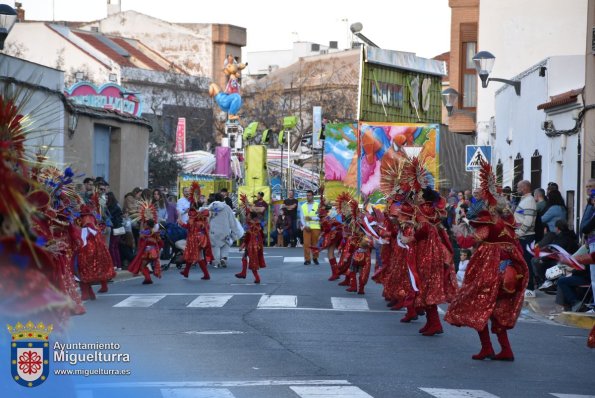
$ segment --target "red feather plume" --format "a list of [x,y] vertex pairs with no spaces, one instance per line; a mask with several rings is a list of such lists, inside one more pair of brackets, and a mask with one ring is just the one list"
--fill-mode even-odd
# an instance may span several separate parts
[[496,182],[496,178],[492,170],[491,165],[482,158],[480,161],[480,169],[479,173],[480,183],[480,188],[482,192],[484,200],[485,200],[488,206],[494,206],[497,204],[497,200],[496,196],[497,192]]
[[192,206],[196,206],[197,203],[199,203],[201,194],[201,190],[200,185],[197,181],[193,181],[190,188],[190,198],[189,200]]

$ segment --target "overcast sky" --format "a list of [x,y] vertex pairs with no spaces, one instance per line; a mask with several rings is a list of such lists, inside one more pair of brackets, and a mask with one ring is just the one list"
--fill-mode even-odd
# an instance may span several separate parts
[[[246,51],[289,49],[293,41],[309,41],[327,44],[331,40],[338,40],[340,47],[344,48],[350,38],[349,25],[354,22],[364,23],[362,33],[382,48],[413,52],[420,56],[432,57],[450,49],[450,10],[447,0],[284,0],[219,1],[207,0],[120,0],[123,10],[133,10],[172,22],[227,23],[247,28],[248,40]],[[107,14],[107,0],[20,0],[26,12],[26,19],[37,20],[59,20],[88,21],[104,18]],[[14,0],[4,1],[14,7]]]

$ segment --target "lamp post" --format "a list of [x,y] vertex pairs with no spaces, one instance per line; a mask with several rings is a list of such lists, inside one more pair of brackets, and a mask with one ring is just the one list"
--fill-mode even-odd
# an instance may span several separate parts
[[458,98],[459,94],[456,90],[452,88],[447,88],[449,89],[446,89],[441,93],[443,105],[447,108],[448,116],[451,116],[453,112],[454,108],[454,106]]
[[513,86],[515,90],[516,95],[520,97],[521,89],[521,82],[516,80],[510,80],[498,78],[490,77],[489,76],[493,68],[495,61],[495,56],[491,53],[487,51],[482,51],[473,56],[473,60],[475,68],[481,80],[483,88],[487,88],[490,81],[494,81],[499,82]]
[[17,18],[17,14],[15,10],[11,7],[5,4],[0,4],[0,50],[4,49],[5,40],[13,27],[15,23]]

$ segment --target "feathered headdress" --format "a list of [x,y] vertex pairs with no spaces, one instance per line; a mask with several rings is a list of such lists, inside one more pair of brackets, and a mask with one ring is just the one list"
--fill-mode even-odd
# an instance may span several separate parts
[[190,188],[190,196],[189,200],[192,206],[193,207],[194,207],[200,202],[201,190],[200,185],[197,181],[193,181]]
[[431,180],[431,176],[424,163],[419,157],[415,156],[406,160],[400,178],[400,188],[402,192],[411,192],[418,193],[429,186]]
[[147,221],[151,219],[156,223],[158,222],[158,215],[156,206],[149,200],[145,199],[138,200],[138,202],[136,207],[134,211],[131,215],[131,220],[134,222],[139,222],[141,225]]
[[492,170],[491,165],[482,158],[480,161],[480,171],[479,175],[480,181],[480,188],[482,192],[483,199],[484,199],[488,207],[493,207],[497,205],[497,201],[496,194],[497,196],[496,178]]
[[384,166],[381,171],[381,176],[379,190],[384,194],[386,198],[391,198],[399,193],[401,190],[400,182],[404,164],[401,160]]
[[337,212],[346,217],[352,214],[351,209],[351,203],[355,201],[354,200],[353,196],[349,193],[347,192],[343,192],[337,197],[336,202]]
[[245,193],[241,193],[239,199],[239,205],[240,207],[244,212],[246,216],[246,217],[250,217],[250,207],[247,196]]

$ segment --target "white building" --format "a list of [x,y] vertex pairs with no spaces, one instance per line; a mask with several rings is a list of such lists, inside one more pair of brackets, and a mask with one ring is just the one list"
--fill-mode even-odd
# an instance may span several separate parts
[[[555,0],[499,0],[497,1],[480,1],[479,38],[479,51],[489,51],[497,58],[490,77],[509,79],[549,56],[585,54],[587,0],[569,0],[565,1]],[[493,144],[490,138],[490,120],[495,114],[495,92],[502,87],[502,83],[492,82],[485,90],[478,81],[477,126],[478,144],[487,145]],[[529,88],[522,87],[521,96],[530,95]],[[503,133],[497,124],[498,134]]]
[[577,146],[579,134],[584,132],[568,136],[548,137],[544,130],[544,122],[549,121],[559,130],[573,128],[578,110],[582,107],[581,91],[585,84],[585,59],[583,55],[555,56],[546,58],[513,78],[521,82],[521,96],[516,96],[513,86],[502,86],[495,93],[495,125],[489,137],[494,146],[493,161],[502,178],[503,186],[515,186],[518,181],[525,179],[531,181],[533,188],[546,187],[548,182],[556,182],[569,208],[569,221],[573,226],[573,220],[578,169],[577,160]]
[[322,55],[340,51],[338,48],[338,42],[334,41],[329,42],[329,46],[311,42],[300,42],[293,42],[292,49],[248,52],[247,57],[248,65],[244,72],[245,75],[254,78],[262,77],[280,68],[284,68],[296,62],[303,57],[318,55]]

